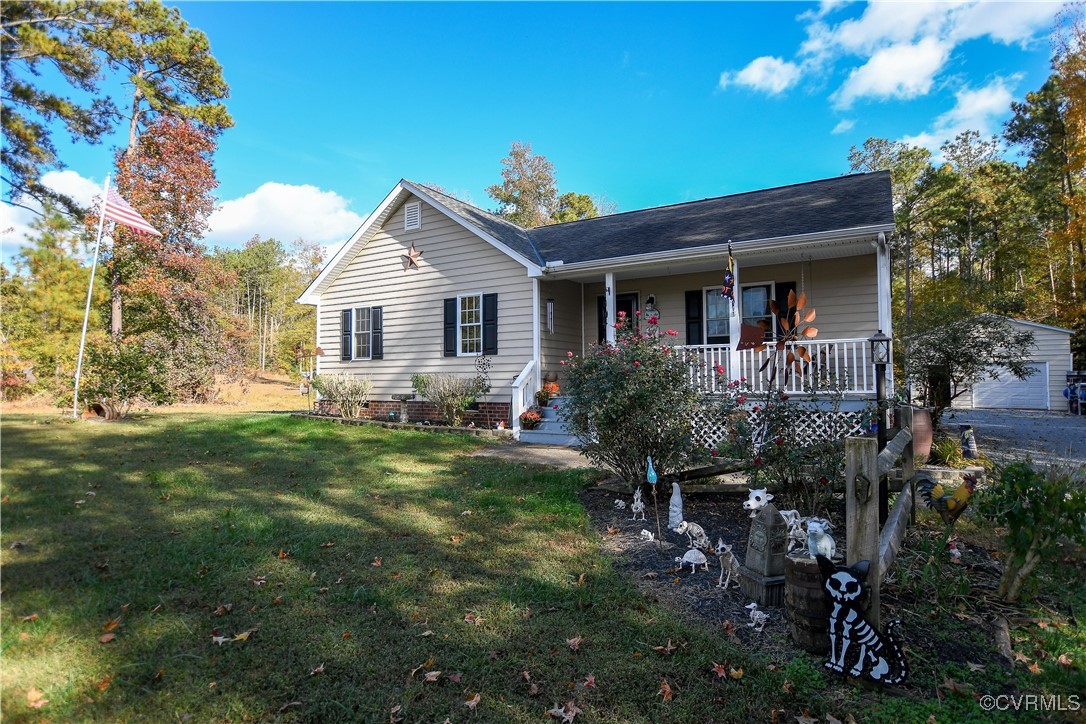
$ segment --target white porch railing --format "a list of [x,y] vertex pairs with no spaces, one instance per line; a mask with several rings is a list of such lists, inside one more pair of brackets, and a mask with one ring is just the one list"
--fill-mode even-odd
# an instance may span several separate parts
[[521,413],[529,409],[533,405],[536,389],[535,360],[530,360],[511,384],[511,417],[510,424],[514,438],[519,440],[521,430],[520,417]]
[[[803,342],[811,358],[803,375],[796,374],[794,368],[786,375],[785,365],[786,351],[779,353],[776,362],[777,370],[774,384],[791,393],[804,393],[808,387],[836,384],[845,394],[870,395],[875,394],[875,373],[870,356],[870,342],[865,338],[814,340]],[[772,343],[762,351],[742,350],[737,353],[738,368],[733,370],[730,361],[730,347],[726,345],[690,345],[679,348],[685,359],[691,362],[690,379],[695,388],[706,394],[719,393],[728,380],[744,378],[754,391],[764,391],[769,387],[770,367],[761,368],[774,351]],[[724,368],[725,374],[722,378],[716,371],[718,364]]]

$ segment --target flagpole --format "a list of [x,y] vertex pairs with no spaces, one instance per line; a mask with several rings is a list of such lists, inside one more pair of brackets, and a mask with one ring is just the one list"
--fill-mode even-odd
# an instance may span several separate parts
[[73,407],[73,418],[79,419],[79,390],[82,362],[85,344],[97,262],[104,227],[106,203],[110,181],[110,174],[107,174],[102,193],[100,211],[100,218],[97,233],[89,285],[87,295],[75,377]]

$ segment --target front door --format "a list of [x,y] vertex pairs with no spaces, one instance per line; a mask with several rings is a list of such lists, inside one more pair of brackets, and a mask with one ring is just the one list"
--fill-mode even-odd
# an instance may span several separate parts
[[[616,295],[616,316],[620,312],[625,312],[626,318],[636,325],[637,320],[636,313],[639,308],[638,293],[626,293]],[[607,312],[605,296],[598,296],[598,343],[602,344],[606,339]]]

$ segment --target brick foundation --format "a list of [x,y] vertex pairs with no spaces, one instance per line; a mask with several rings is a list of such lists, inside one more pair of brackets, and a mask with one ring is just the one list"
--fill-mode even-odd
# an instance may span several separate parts
[[[395,413],[395,422],[419,422],[428,421],[438,425],[442,419],[435,406],[429,401],[414,400],[403,403],[393,400],[370,400],[367,406],[362,412],[362,419],[393,421],[389,413]],[[463,425],[467,426],[473,423],[477,427],[493,429],[503,420],[507,429],[512,427],[510,420],[511,404],[507,402],[479,402],[477,410],[469,410],[464,413]],[[314,403],[314,410],[320,414],[339,416],[339,412],[335,404],[325,399]],[[406,405],[407,419],[403,418],[403,405]]]

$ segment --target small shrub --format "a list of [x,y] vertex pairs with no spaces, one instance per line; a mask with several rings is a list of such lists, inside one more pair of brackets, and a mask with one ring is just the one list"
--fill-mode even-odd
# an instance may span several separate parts
[[140,345],[106,340],[92,345],[87,351],[86,376],[82,391],[83,399],[89,402],[98,402],[113,415],[124,418],[133,405],[139,402],[154,404],[166,404],[174,401],[174,395],[167,385],[167,375],[160,357],[150,353]]
[[1061,537],[1067,537],[1082,545],[1086,543],[1086,468],[1060,463],[1038,471],[1030,462],[1019,462],[1007,466],[997,474],[995,481],[984,493],[978,506],[982,515],[999,525],[1007,527],[1006,544],[1009,550],[1000,584],[999,596],[1009,602],[1017,601],[1023,584],[1042,559],[1060,553],[1057,544]]
[[490,391],[489,381],[482,375],[470,378],[441,373],[422,375],[417,374],[412,376],[412,385],[417,392],[435,404],[446,423],[452,426],[458,426],[462,424],[464,412],[482,396]]
[[930,453],[930,460],[934,463],[944,465],[953,468],[961,468],[965,464],[960,442],[956,438],[950,437],[943,437],[933,441]]
[[312,382],[313,386],[323,399],[330,400],[336,404],[342,417],[352,419],[361,417],[362,411],[366,405],[371,387],[370,380],[363,378],[359,378],[345,374],[336,375],[315,375]]

